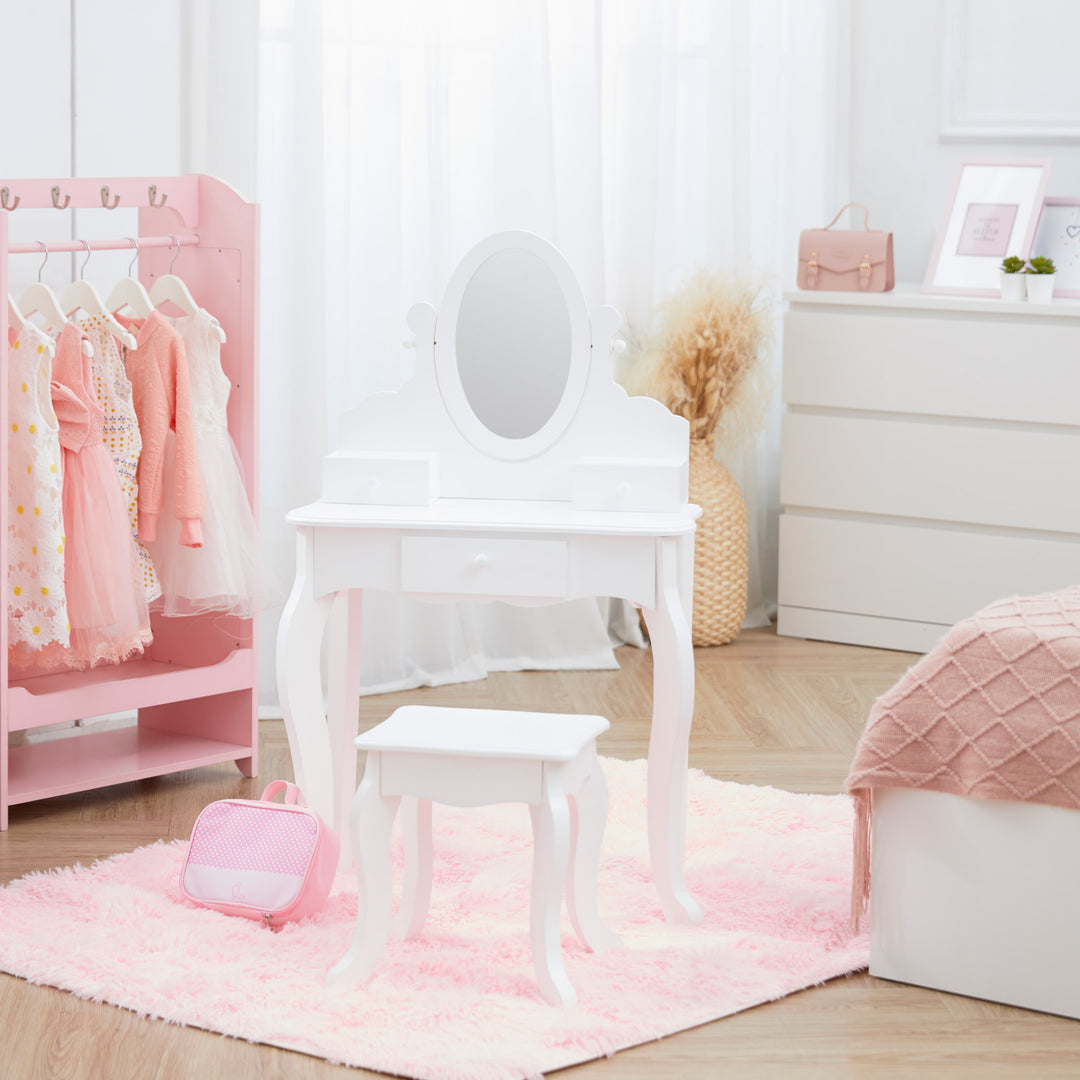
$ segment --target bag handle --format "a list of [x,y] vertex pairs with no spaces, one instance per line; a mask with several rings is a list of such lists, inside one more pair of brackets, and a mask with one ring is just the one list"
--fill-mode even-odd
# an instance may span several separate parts
[[282,780],[275,780],[268,784],[264,790],[260,801],[273,801],[278,793],[285,791],[284,803],[288,805],[298,805],[306,808],[306,803],[300,790],[295,784]]
[[866,206],[862,204],[853,202],[849,202],[840,209],[829,224],[825,228],[826,230],[831,228],[835,224],[846,209],[854,207],[861,208],[864,212],[864,230],[869,231],[869,222],[868,210]]

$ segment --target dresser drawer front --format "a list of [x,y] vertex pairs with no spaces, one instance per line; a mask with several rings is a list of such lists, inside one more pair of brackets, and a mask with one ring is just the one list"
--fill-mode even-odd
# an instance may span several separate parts
[[562,598],[568,593],[568,554],[566,542],[561,540],[532,540],[501,538],[443,536],[403,536],[401,551],[401,578],[403,591],[430,594]]
[[1057,590],[1080,581],[1080,537],[1054,539],[976,531],[965,531],[783,513],[779,523],[779,602],[781,606],[934,623],[946,628],[994,601],[1011,595],[1028,595]]
[[1064,321],[926,314],[864,314],[852,312],[791,311],[785,316],[783,398],[790,405],[1060,424],[1080,424],[1080,329],[1075,319]]
[[1080,499],[1072,497],[1080,471],[1080,431],[1039,431],[954,424],[787,413],[783,422],[780,500],[783,505],[1080,534]]

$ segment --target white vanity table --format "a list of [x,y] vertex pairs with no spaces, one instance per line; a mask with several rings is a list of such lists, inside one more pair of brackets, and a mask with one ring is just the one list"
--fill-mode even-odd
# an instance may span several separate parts
[[[687,502],[689,426],[651,398],[628,398],[611,376],[611,360],[618,315],[608,307],[589,313],[572,271],[554,248],[531,234],[516,232],[493,236],[467,253],[448,285],[440,310],[420,303],[408,313],[417,351],[415,377],[398,393],[374,395],[343,417],[341,447],[325,459],[322,499],[287,516],[297,530],[297,575],[278,630],[277,679],[297,779],[310,804],[344,835],[356,781],[357,683],[361,593],[369,588],[434,600],[498,600],[531,605],[592,596],[621,596],[641,606],[650,635],[654,667],[654,700],[648,764],[648,829],[653,873],[668,920],[698,922],[702,913],[686,888],[683,872],[688,743],[693,711],[694,675],[690,630],[694,528],[699,509]],[[331,638],[327,716],[320,674],[321,642],[333,605],[341,598]]]

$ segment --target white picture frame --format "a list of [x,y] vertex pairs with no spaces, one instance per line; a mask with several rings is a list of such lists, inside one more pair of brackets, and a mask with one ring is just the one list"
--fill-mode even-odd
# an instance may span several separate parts
[[1056,269],[1054,277],[1054,297],[1080,298],[1080,196],[1065,197],[1048,197],[1044,199],[1030,255],[1035,256],[1047,256],[1053,259]]
[[1026,259],[1030,253],[1052,163],[1050,159],[964,159],[958,164],[921,291],[932,294],[999,297],[999,270],[1003,257],[1014,255]]

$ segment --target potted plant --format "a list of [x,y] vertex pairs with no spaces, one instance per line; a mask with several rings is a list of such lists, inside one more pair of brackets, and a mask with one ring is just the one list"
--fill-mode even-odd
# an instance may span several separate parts
[[1048,257],[1037,256],[1030,259],[1028,266],[1025,272],[1027,295],[1027,299],[1034,303],[1049,304],[1052,298],[1054,286],[1055,265],[1052,259]]
[[1025,264],[1024,260],[1016,256],[1008,256],[1003,261],[1000,267],[1001,274],[1000,279],[1001,295],[1004,300],[1013,301],[1022,301],[1025,297],[1025,277],[1024,272]]

